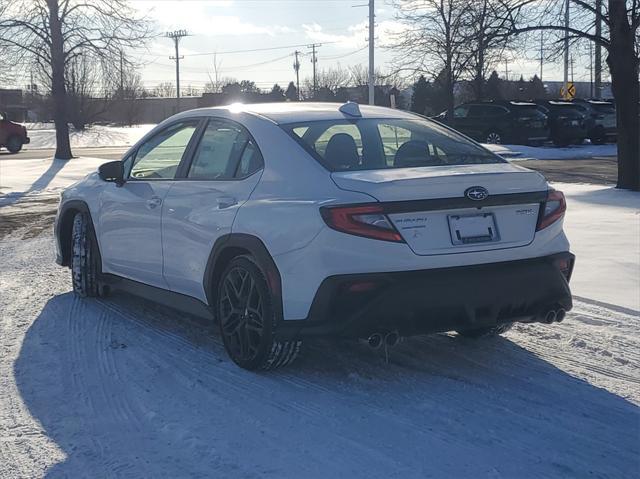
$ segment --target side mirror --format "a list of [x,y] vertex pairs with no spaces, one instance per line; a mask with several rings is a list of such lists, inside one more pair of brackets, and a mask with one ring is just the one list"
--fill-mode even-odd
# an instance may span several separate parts
[[98,170],[99,176],[101,180],[108,182],[113,182],[120,186],[124,183],[124,166],[122,162],[118,160],[119,161],[112,161],[101,165]]

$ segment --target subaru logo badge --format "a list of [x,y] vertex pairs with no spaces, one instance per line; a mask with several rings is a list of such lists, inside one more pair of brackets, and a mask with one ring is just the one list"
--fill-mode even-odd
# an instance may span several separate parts
[[489,195],[489,194],[486,188],[479,186],[474,186],[467,189],[464,194],[468,198],[475,201],[485,200]]

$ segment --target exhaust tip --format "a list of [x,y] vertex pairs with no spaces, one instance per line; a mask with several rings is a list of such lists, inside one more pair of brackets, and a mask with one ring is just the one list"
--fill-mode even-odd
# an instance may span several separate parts
[[387,346],[392,347],[396,346],[398,343],[400,339],[400,337],[397,331],[393,331],[386,334],[384,339]]
[[547,324],[551,324],[556,321],[556,319],[557,315],[555,310],[549,310],[546,314],[544,318],[544,322]]
[[375,334],[370,335],[368,339],[367,340],[367,344],[373,349],[377,349],[381,347],[383,343],[383,339],[382,335],[378,333],[373,333]]
[[565,318],[566,314],[566,310],[562,308],[561,308],[557,310],[556,315],[556,321],[558,322],[562,322]]

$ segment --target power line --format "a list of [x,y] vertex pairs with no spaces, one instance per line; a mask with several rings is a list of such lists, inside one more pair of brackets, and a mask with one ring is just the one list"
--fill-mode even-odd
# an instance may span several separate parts
[[306,46],[312,50],[312,56],[311,60],[313,67],[313,92],[315,97],[317,93],[317,60],[318,62],[316,51],[318,47],[322,46],[322,44],[317,44],[313,43],[313,44]]
[[[216,52],[208,52],[188,54],[184,56],[200,56],[229,54],[240,53],[247,53],[263,51],[275,50],[284,49],[288,49],[307,46],[310,45],[306,43],[304,44],[298,44],[282,46],[251,49],[239,50]],[[332,44],[341,43],[336,41],[330,42],[323,42],[323,44]]]

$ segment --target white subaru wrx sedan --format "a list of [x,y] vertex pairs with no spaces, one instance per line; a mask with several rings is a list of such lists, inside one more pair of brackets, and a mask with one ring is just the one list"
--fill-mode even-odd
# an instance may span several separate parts
[[464,336],[477,337],[503,333],[515,322],[559,322],[573,305],[568,284],[575,260],[561,226],[566,206],[563,194],[551,188],[540,174],[511,164],[449,128],[406,112],[378,107],[321,103],[277,103],[192,110],[170,117],[141,139],[121,160],[109,163],[63,192],[55,224],[58,264],[71,267],[74,292],[82,296],[99,296],[117,288],[128,290],[166,305],[216,319],[230,359],[245,369],[270,369],[290,363],[298,355],[303,339],[313,336],[365,337],[373,347],[395,344],[399,337],[453,330]]

